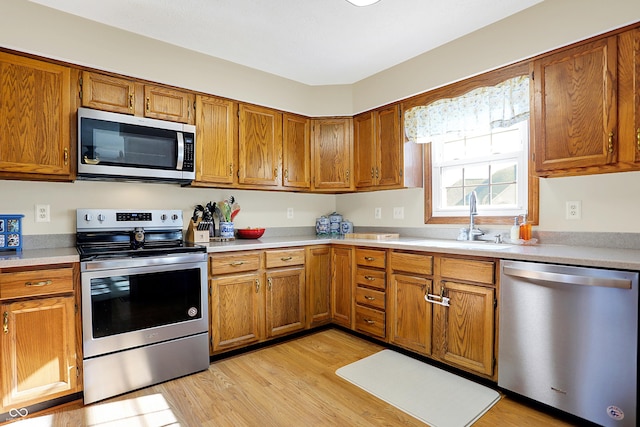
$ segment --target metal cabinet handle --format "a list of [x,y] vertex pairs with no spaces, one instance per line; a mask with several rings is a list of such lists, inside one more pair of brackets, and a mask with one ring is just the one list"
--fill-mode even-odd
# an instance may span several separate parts
[[267,288],[269,292],[272,290],[272,278],[270,277],[268,278],[267,279],[268,286]]
[[281,261],[288,261],[292,260],[292,256],[287,256],[289,257],[281,257]]
[[371,179],[375,178],[374,177],[374,169],[372,166],[371,171]]
[[375,277],[369,276],[364,276],[365,279],[369,281],[375,281],[376,279]]
[[134,102],[134,97],[133,93],[130,93],[129,96],[129,109],[132,110],[133,110]]
[[233,266],[240,266],[244,264],[244,261],[234,261],[236,262],[232,262],[228,265]]
[[51,280],[42,280],[44,281],[32,282],[25,282],[25,286],[30,287],[40,287],[50,285],[54,282]]
[[613,153],[613,139],[614,135],[613,131],[611,131],[608,136],[608,151],[609,153]]
[[441,305],[446,307],[450,307],[449,301],[451,300],[447,297],[441,296],[427,293],[424,298],[428,302],[434,304]]
[[367,318],[363,319],[365,323],[372,325],[375,324],[375,321],[374,321],[370,319],[365,319]]
[[148,96],[146,99],[146,111],[149,112],[150,110],[150,99]]
[[233,174],[233,164],[229,164],[229,176],[232,176]]
[[376,298],[371,296],[365,295],[364,298],[371,301],[375,300]]
[[69,152],[68,148],[64,148],[64,152],[63,156],[64,160],[64,165],[68,165],[69,163]]
[[366,256],[363,258],[367,261],[373,261],[376,259],[373,257]]
[[636,134],[637,140],[637,148],[640,152],[640,126],[637,130],[637,136]]
[[259,279],[255,279],[255,292],[258,293],[260,288],[260,283]]
[[3,314],[3,332],[7,335],[9,331],[8,326],[8,319],[9,313],[5,311]]

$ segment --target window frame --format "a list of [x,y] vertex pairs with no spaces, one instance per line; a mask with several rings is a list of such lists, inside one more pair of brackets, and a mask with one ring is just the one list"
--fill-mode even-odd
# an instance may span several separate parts
[[[410,98],[402,102],[402,129],[404,129],[404,111],[417,106],[427,105],[443,98],[450,98],[460,96],[476,88],[486,86],[494,86],[507,79],[521,75],[532,75],[533,67],[533,61],[524,61],[494,70],[453,83]],[[424,188],[424,224],[466,224],[469,220],[469,216],[433,216],[432,195],[432,161],[431,144],[424,144],[423,156]],[[537,226],[539,222],[539,178],[534,174],[535,166],[532,160],[532,150],[534,138],[534,130],[533,121],[529,119],[529,146],[527,156],[528,167],[527,178],[528,193],[527,198],[527,221]],[[513,223],[513,216],[499,216],[479,215],[475,218],[477,224],[484,224],[509,225]],[[530,105],[533,106],[533,84],[530,84]],[[404,139],[405,143],[409,143],[405,134]]]

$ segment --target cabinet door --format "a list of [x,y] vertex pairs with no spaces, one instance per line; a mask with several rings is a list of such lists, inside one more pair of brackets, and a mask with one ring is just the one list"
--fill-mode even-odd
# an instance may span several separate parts
[[427,355],[431,355],[431,332],[432,306],[425,299],[425,295],[431,292],[432,281],[422,277],[398,274],[393,274],[390,281],[389,302],[387,309],[390,326],[390,342],[405,348]]
[[436,293],[442,293],[449,298],[449,307],[434,305],[433,334],[434,355],[446,362],[488,376],[492,376],[494,367],[494,334],[495,320],[494,316],[495,296],[495,288],[460,283],[453,281],[443,281],[437,286]]
[[231,101],[214,97],[196,96],[196,125],[197,133],[196,137],[197,153],[196,181],[204,183],[225,184],[230,185],[234,183],[234,166],[237,153],[236,126],[236,104]]
[[286,187],[297,189],[306,189],[310,188],[310,166],[311,158],[310,135],[310,120],[306,117],[289,114],[283,114],[283,178],[282,184]]
[[636,28],[622,33],[618,35],[618,50],[619,54],[618,71],[618,96],[619,106],[618,113],[619,121],[618,125],[619,131],[620,154],[617,161],[630,163],[633,169],[637,169],[640,159],[640,29]]
[[278,111],[262,107],[241,104],[239,108],[239,184],[254,186],[275,187],[280,187],[280,180],[282,156],[282,114]]
[[534,85],[535,89],[534,104],[535,129],[534,148],[536,172],[544,177],[546,171],[560,170],[580,167],[599,166],[615,163],[617,159],[617,80],[617,37],[612,36],[541,58],[534,62]]
[[266,329],[268,337],[274,337],[290,333],[305,328],[305,281],[304,266],[293,268],[268,270],[266,274]]
[[26,177],[39,174],[59,180],[71,180],[71,141],[76,139],[70,134],[71,122],[71,72],[69,68],[0,52],[0,117],[2,121],[0,128],[0,172],[3,176],[18,177],[22,174]]
[[400,108],[397,104],[377,111],[376,116],[376,156],[377,160],[375,172],[376,184],[381,187],[398,187],[402,185],[403,155],[403,148],[400,125]]
[[97,73],[82,71],[81,90],[80,98],[81,96],[82,106],[107,111],[126,114],[135,114],[135,103],[134,99],[135,89],[135,83],[131,80],[103,75]]
[[144,116],[151,118],[186,123],[193,123],[192,107],[194,102],[194,94],[160,86],[144,85],[144,98],[145,105]]
[[262,337],[262,326],[264,299],[263,282],[259,273],[252,273],[211,278],[211,304],[210,308],[212,341],[212,352],[236,347],[259,341]]
[[327,245],[307,248],[306,259],[306,281],[308,306],[307,313],[307,327],[310,327],[330,322],[331,317],[330,300],[330,291],[331,269],[330,247]]
[[332,261],[331,266],[332,270],[331,293],[331,306],[332,320],[336,323],[351,328],[353,316],[353,300],[352,296],[353,280],[353,269],[352,265],[353,261],[352,248],[344,247],[334,247],[332,250]]
[[347,118],[343,119],[318,119],[313,121],[312,140],[312,156],[313,190],[347,190],[352,189],[352,182],[351,172],[353,160],[352,137],[352,119]]
[[367,112],[354,117],[353,122],[354,159],[355,181],[355,185],[357,188],[374,186],[376,182],[376,158],[375,121],[373,112]]
[[77,392],[77,382],[78,368],[76,360],[75,309],[74,296],[35,299],[5,304],[1,306],[4,332],[0,335],[2,386],[2,401],[0,407],[0,412],[4,412],[8,409],[30,405]]

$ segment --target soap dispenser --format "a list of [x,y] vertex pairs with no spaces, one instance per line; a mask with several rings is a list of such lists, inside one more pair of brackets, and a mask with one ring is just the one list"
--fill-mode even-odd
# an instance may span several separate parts
[[519,234],[520,239],[527,241],[531,239],[531,224],[527,222],[527,217],[526,212],[523,216],[523,220],[521,224],[520,223]]
[[520,237],[520,228],[518,222],[518,216],[514,217],[514,223],[511,228],[510,231],[510,239],[511,241],[515,241],[519,239]]

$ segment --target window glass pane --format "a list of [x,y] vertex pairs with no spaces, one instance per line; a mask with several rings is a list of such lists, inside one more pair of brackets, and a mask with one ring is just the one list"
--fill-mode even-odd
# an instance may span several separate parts
[[453,141],[444,142],[443,146],[442,161],[449,161],[464,158],[465,156],[465,147],[464,140],[457,140]]
[[442,186],[445,187],[458,186],[462,186],[463,172],[463,167],[449,167],[447,168],[442,168]]
[[463,206],[465,205],[465,199],[463,196],[463,187],[450,187],[445,189],[446,195],[446,207]]
[[483,184],[487,184],[489,181],[489,166],[485,164],[481,165],[468,166],[464,168],[464,186],[475,186]]
[[495,163],[492,165],[491,180],[491,184],[508,183],[512,183],[516,182],[517,176],[517,164],[514,160],[510,162],[499,163]]
[[492,153],[508,153],[518,151],[521,149],[520,132],[517,125],[508,130],[495,132],[492,136]]
[[492,186],[492,192],[491,205],[516,205],[517,201],[517,186],[514,182],[514,184],[504,184],[496,185]]
[[491,135],[482,135],[467,139],[466,150],[466,158],[474,158],[487,156],[491,151]]

